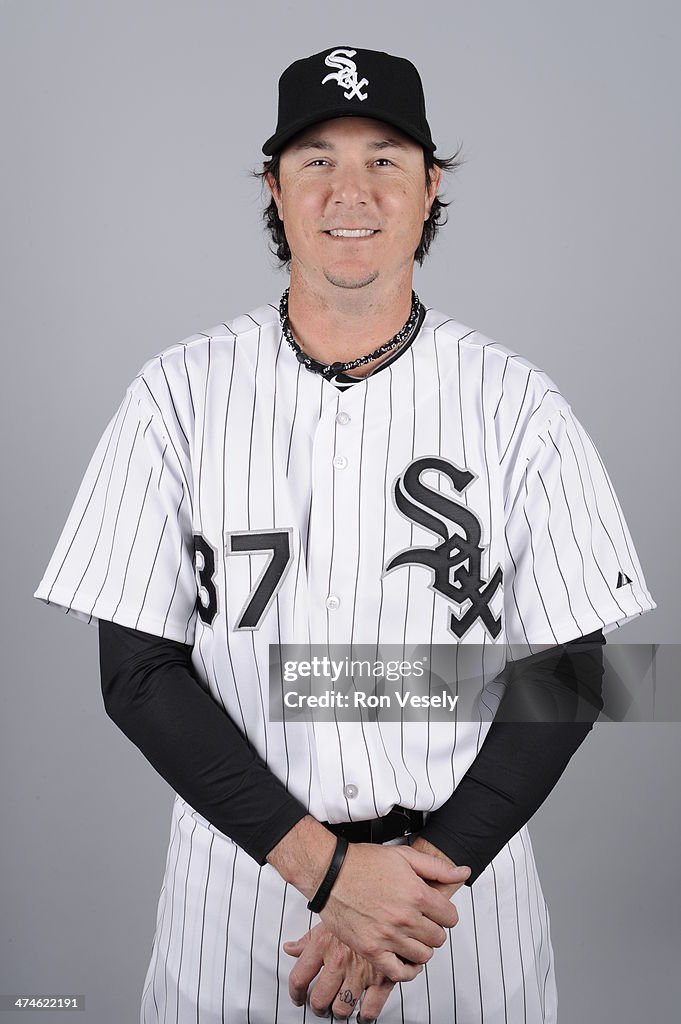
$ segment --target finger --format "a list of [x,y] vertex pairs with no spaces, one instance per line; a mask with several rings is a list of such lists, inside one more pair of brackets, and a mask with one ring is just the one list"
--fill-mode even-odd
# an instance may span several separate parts
[[461,887],[465,884],[464,882],[454,883],[444,883],[429,881],[426,883],[436,891],[444,895],[446,899],[450,900]]
[[304,943],[302,938],[297,940],[287,940],[281,945],[287,955],[298,957],[301,954],[304,948]]
[[398,852],[407,859],[412,867],[421,878],[444,882],[452,882],[466,880],[471,872],[470,866],[462,865],[453,865],[448,863],[440,857],[436,857],[417,850],[407,844],[395,847]]
[[315,925],[315,929],[311,929],[295,940],[285,940],[281,947],[290,955],[298,956],[302,951],[315,937],[318,928]]
[[378,957],[371,961],[378,970],[388,979],[394,982],[409,981],[418,975],[423,969],[422,964],[413,962],[407,963],[394,953],[384,952]]
[[291,1000],[297,1006],[301,1006],[306,1002],[309,985],[317,975],[323,966],[324,962],[324,949],[318,947],[313,944],[308,944],[299,957],[289,975],[288,987]]
[[344,982],[348,964],[341,962],[340,956],[338,961],[325,963],[312,989],[309,1000],[311,1010],[317,1016],[327,1016],[332,1004]]
[[[398,956],[398,960],[400,964],[406,971],[406,976],[401,980],[408,981],[414,980],[419,974],[423,972],[424,967],[423,964],[405,960]],[[388,981],[391,979],[385,979]],[[395,984],[392,981],[391,984]]]
[[331,1006],[332,1018],[343,1021],[352,1016],[359,999],[366,988],[385,979],[382,973],[366,959],[349,951],[349,955],[345,959],[343,975],[337,988]]
[[432,948],[438,948],[446,943],[447,937],[447,930],[453,927],[458,923],[459,917],[458,912],[454,904],[450,904],[446,912],[446,927],[436,923],[427,915],[422,916],[416,928],[409,930],[410,937]]
[[[429,885],[425,885],[420,900],[419,909],[428,922],[444,928],[454,927],[458,920],[458,913],[455,906],[447,896]],[[423,933],[420,929],[417,933],[419,940],[428,941],[431,933],[427,930]]]
[[[364,988],[363,972],[359,970],[350,974],[343,979],[331,1007],[332,1015],[339,1020],[346,1020],[352,1015]],[[377,972],[370,970],[372,977]],[[365,965],[370,968],[369,964]]]
[[395,986],[394,982],[384,978],[383,980],[366,988],[361,1000],[357,1018],[357,1024],[373,1024],[378,1018]]
[[[398,956],[401,967],[409,966],[404,962],[407,961],[413,966],[415,965],[419,966],[429,962],[432,958],[434,950],[432,946],[410,937],[401,935],[396,938],[392,944],[392,952]],[[401,976],[399,980],[405,980]]]

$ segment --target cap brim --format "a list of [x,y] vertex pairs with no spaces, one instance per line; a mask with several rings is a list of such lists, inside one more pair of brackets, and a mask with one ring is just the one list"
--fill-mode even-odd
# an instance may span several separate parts
[[351,111],[345,106],[332,110],[327,110],[322,115],[316,114],[308,116],[293,124],[288,126],[286,130],[274,134],[263,144],[262,149],[263,154],[272,156],[279,152],[295,135],[314,124],[341,117],[360,116],[382,121],[395,127],[433,153],[437,150],[435,144],[427,137],[411,126],[401,123],[392,113],[373,110],[370,115],[366,114],[359,110]]

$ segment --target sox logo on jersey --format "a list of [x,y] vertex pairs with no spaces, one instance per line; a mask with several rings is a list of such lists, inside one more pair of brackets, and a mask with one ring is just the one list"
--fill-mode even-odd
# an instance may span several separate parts
[[[598,451],[553,381],[533,363],[432,308],[413,341],[393,362],[344,390],[304,370],[283,340],[275,302],[165,349],[141,368],[99,441],[36,596],[89,623],[105,618],[190,645],[196,678],[295,797],[321,822],[382,817],[397,803],[429,813],[445,802],[476,757],[495,712],[479,721],[415,722],[270,721],[268,716],[270,644],[467,644],[471,674],[490,690],[506,662],[507,645],[562,643],[600,627],[606,632],[654,607],[621,509]],[[302,896],[269,865],[256,862],[176,794],[151,956],[143,988],[140,1024],[219,1024],[222,1020],[255,1024],[302,1024],[310,1015],[290,1003],[283,939],[300,937],[315,922]],[[554,1024],[556,997],[550,924],[527,830],[520,830],[475,882],[455,895],[460,921],[415,980],[396,988],[381,1015],[382,1024],[449,1021]]]
[[[470,602],[467,612],[459,617],[451,612],[448,626],[458,640],[463,639],[479,617],[493,640],[501,631],[501,618],[493,616],[488,605],[503,580],[502,568],[497,566],[490,581],[482,580],[480,571],[483,549],[480,545],[481,525],[479,518],[467,508],[423,484],[421,478],[423,473],[432,470],[442,473],[450,480],[458,493],[462,494],[474,478],[474,474],[436,457],[423,457],[412,462],[396,481],[393,490],[395,506],[408,519],[442,537],[442,543],[433,548],[409,548],[395,555],[386,566],[386,572],[407,564],[421,564],[432,569],[433,578],[429,587],[460,605]],[[449,521],[463,533],[450,534],[446,525]],[[437,515],[432,515],[425,509],[431,509]]]

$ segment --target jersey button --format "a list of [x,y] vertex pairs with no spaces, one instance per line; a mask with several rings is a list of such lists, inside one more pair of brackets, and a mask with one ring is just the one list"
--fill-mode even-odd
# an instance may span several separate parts
[[348,459],[342,455],[334,456],[333,462],[334,468],[341,470],[347,467],[348,463]]
[[353,784],[349,784],[345,786],[343,791],[346,798],[349,799],[353,799],[357,796],[359,791],[357,786]]
[[348,413],[344,412],[339,412],[336,416],[336,422],[340,425],[345,425],[349,423],[351,418]]
[[327,609],[334,610],[340,607],[340,600],[337,595],[330,594],[327,598],[325,602]]

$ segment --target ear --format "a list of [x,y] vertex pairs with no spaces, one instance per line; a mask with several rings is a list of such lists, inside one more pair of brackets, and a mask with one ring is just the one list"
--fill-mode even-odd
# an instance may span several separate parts
[[442,177],[442,169],[436,165],[429,170],[430,178],[426,188],[424,222],[429,218],[432,205],[437,195]]
[[274,176],[270,171],[265,176],[265,180],[267,184],[276,205],[279,216],[279,219],[283,221],[282,212],[282,206],[281,191],[277,186]]

